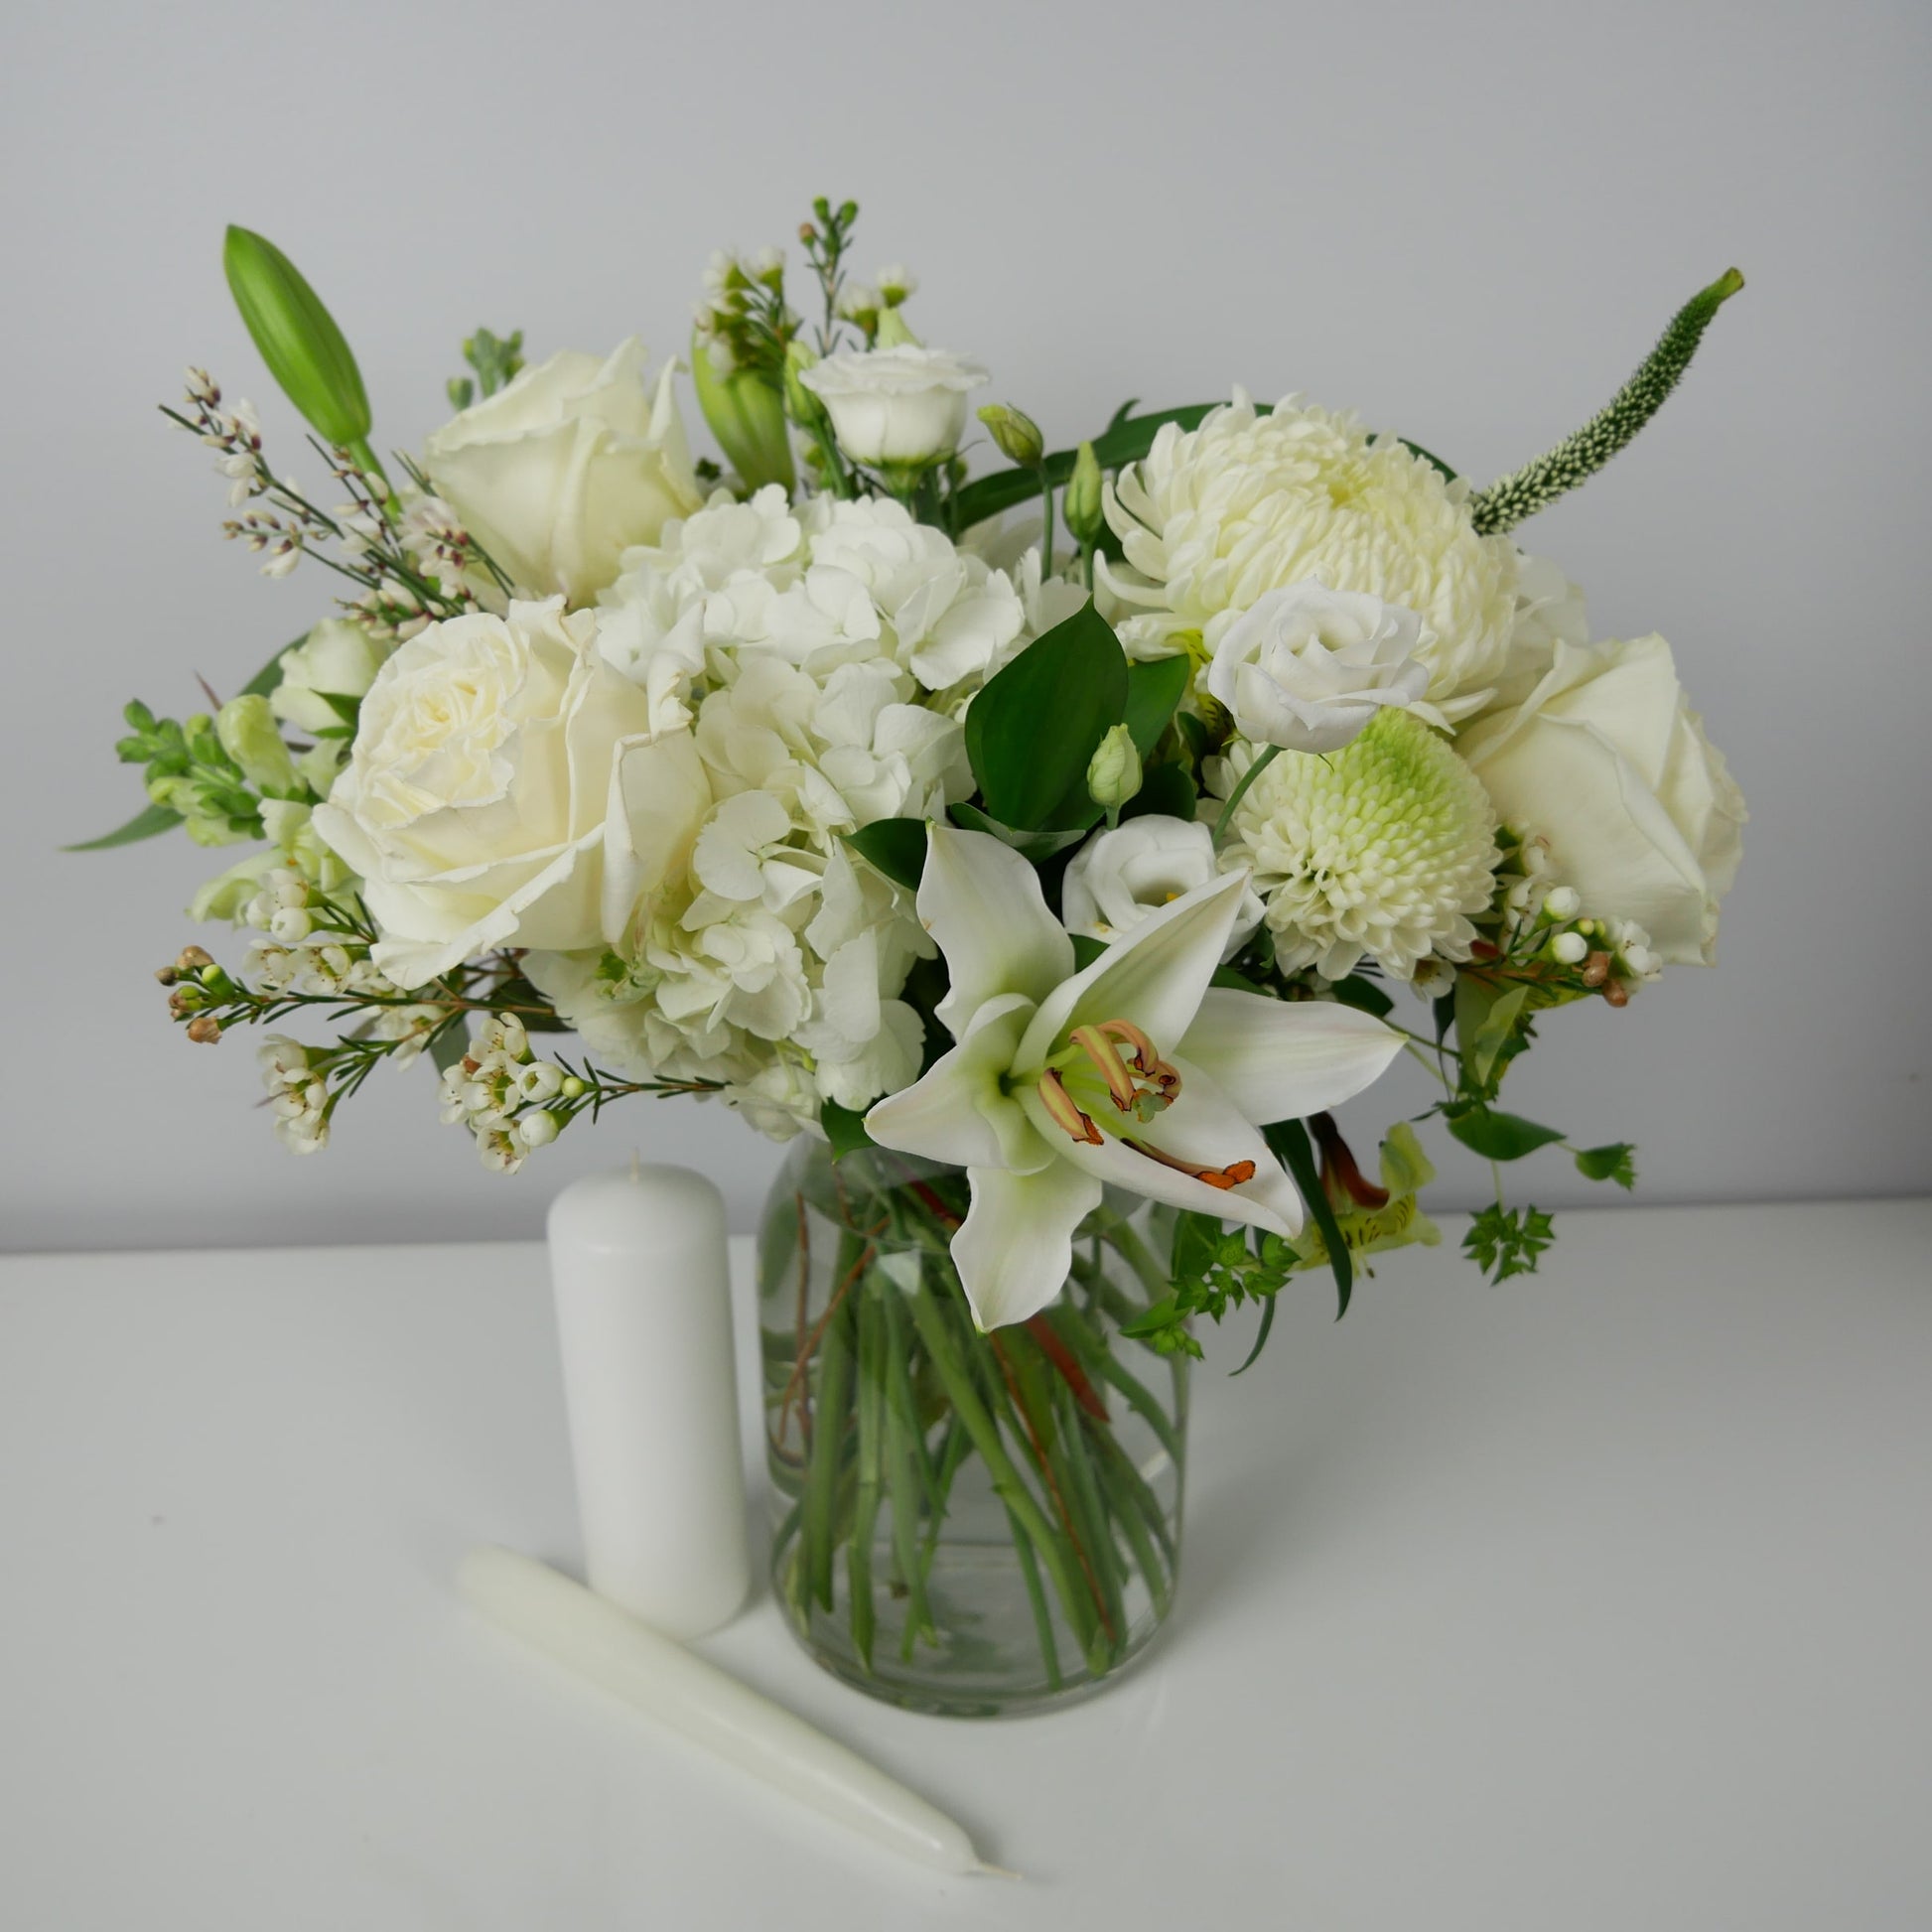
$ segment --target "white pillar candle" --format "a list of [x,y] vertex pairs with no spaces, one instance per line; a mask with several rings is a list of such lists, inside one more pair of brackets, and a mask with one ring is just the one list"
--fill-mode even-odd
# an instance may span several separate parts
[[900,1855],[948,1872],[995,1871],[981,1863],[963,1828],[871,1763],[713,1665],[659,1635],[542,1564],[504,1549],[486,1546],[471,1551],[459,1570],[458,1588],[465,1600],[487,1619],[745,1772]]
[[671,1166],[635,1166],[579,1179],[557,1196],[548,1216],[548,1237],[571,1441],[591,1587],[668,1636],[686,1639],[720,1627],[744,1605],[751,1580],[723,1196],[700,1174]]

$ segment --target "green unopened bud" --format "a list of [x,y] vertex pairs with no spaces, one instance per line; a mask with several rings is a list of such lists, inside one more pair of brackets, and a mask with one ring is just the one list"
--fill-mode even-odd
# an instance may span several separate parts
[[1096,542],[1103,526],[1102,474],[1091,442],[1082,442],[1079,447],[1073,472],[1063,491],[1062,515],[1070,535],[1084,548]]
[[820,357],[803,342],[794,340],[787,347],[783,378],[783,400],[785,412],[791,421],[811,432],[821,428],[827,421],[821,400],[799,380],[802,372],[816,365]]
[[756,489],[776,482],[789,493],[795,482],[783,399],[777,386],[766,375],[746,367],[722,378],[716,373],[706,346],[694,335],[691,355],[694,384],[702,413],[724,453],[748,488]]
[[873,345],[881,348],[899,346],[921,346],[919,340],[905,323],[899,309],[890,308],[881,311]]
[[215,726],[218,741],[251,784],[269,796],[291,796],[303,789],[265,695],[247,694],[228,701],[217,715]]
[[1128,726],[1124,723],[1115,726],[1103,737],[1090,761],[1087,772],[1087,784],[1090,797],[1112,816],[1140,792],[1143,782],[1143,768],[1141,759]]
[[268,369],[289,400],[329,444],[349,449],[366,442],[371,422],[369,406],[355,359],[334,319],[294,264],[263,236],[230,224],[224,244],[224,267],[230,290],[247,329]]
[[1023,412],[1009,405],[997,403],[981,407],[977,412],[979,420],[986,426],[999,449],[1013,464],[1028,470],[1037,470],[1044,458],[1043,438],[1037,425]]

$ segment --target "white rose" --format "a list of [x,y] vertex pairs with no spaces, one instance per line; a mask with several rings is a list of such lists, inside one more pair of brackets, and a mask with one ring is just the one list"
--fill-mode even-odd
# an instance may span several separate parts
[[1224,629],[1204,678],[1209,693],[1229,711],[1242,738],[1306,754],[1339,750],[1364,730],[1380,706],[1420,709],[1428,686],[1431,672],[1415,655],[1421,636],[1421,621],[1413,612],[1365,594],[1332,591],[1314,579],[1268,592]]
[[1553,874],[1580,893],[1585,911],[1596,917],[1633,920],[1648,932],[1653,949],[1667,962],[1712,963],[1720,897],[1730,888],[1737,870],[1745,811],[1741,794],[1679,685],[1669,643],[1655,634],[1631,641],[1584,645],[1558,639],[1549,670],[1521,703],[1464,729],[1455,747],[1479,776],[1505,824],[1548,839]]
[[618,576],[621,554],[630,546],[654,543],[668,519],[692,514],[703,504],[671,386],[675,363],[666,364],[651,391],[643,381],[644,348],[631,338],[605,359],[568,350],[518,374],[501,392],[465,410],[426,441],[423,466],[436,488],[499,566],[520,588],[540,594],[563,593],[574,604],[586,604]]
[[641,821],[653,804],[620,782],[622,758],[648,730],[648,700],[596,651],[594,615],[564,616],[561,598],[542,604],[511,604],[506,620],[480,613],[433,625],[395,651],[365,695],[348,764],[313,820],[318,833],[365,882],[362,896],[383,933],[373,958],[399,986],[414,987],[481,951],[508,944],[559,949],[596,946],[621,929],[635,901],[638,846],[665,833]]
[[[1208,825],[1149,813],[1097,834],[1078,851],[1066,870],[1062,885],[1062,922],[1070,932],[1111,943],[1129,933],[1160,908],[1216,877],[1220,869]],[[1233,957],[1262,921],[1263,903],[1251,888],[1244,894],[1223,957]]]
[[802,371],[799,379],[825,404],[840,451],[856,462],[869,465],[922,466],[946,457],[956,449],[965,426],[968,393],[989,380],[988,371],[978,363],[943,350],[907,345],[866,351],[841,351]]

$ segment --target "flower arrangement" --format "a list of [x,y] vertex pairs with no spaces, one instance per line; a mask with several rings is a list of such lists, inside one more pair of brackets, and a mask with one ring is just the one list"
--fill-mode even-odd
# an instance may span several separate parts
[[[1005,1440],[1039,1450],[1015,1544],[1051,1572],[1064,1630],[1098,1668],[1126,1642],[1094,1563],[1103,1542],[1132,1570],[1132,1524],[1160,1526],[1099,1447],[1084,1540],[1051,1450],[1093,1425],[1110,1338],[1072,1334],[1083,1241],[1098,1226],[1136,1287],[1124,1305],[1095,1263],[1085,1300],[1150,1357],[1197,1353],[1193,1321],[1273,1300],[1299,1272],[1330,1272],[1342,1306],[1369,1257],[1438,1236],[1419,1199],[1433,1173],[1414,1124],[1390,1129],[1372,1178],[1331,1116],[1406,1053],[1439,1083],[1429,1122],[1496,1165],[1498,1188],[1463,1243],[1493,1280],[1535,1269],[1552,1220],[1505,1197],[1503,1170],[1559,1146],[1588,1177],[1633,1184],[1629,1145],[1583,1146],[1499,1106],[1501,1084],[1548,1013],[1589,999],[1621,1009],[1668,964],[1709,963],[1745,811],[1658,637],[1593,642],[1579,590],[1511,533],[1626,445],[1679,379],[1736,273],[1694,296],[1612,403],[1550,454],[1481,488],[1415,444],[1292,397],[1118,414],[1075,450],[1052,453],[1017,406],[976,412],[1004,466],[969,474],[970,400],[988,371],[913,337],[906,271],[848,272],[857,207],[819,202],[802,229],[809,321],[778,253],[714,258],[698,306],[688,371],[723,464],[691,455],[670,359],[651,372],[640,345],[525,364],[521,333],[471,337],[447,425],[385,467],[351,350],[306,280],[261,236],[229,230],[226,273],[267,368],[310,428],[313,493],[268,454],[257,413],[197,369],[171,418],[212,450],[231,492],[227,530],[281,577],[308,560],[338,579],[339,605],[211,712],[174,721],[132,703],[119,757],[145,768],[148,808],[98,847],[170,830],[246,852],[197,895],[193,916],[246,930],[237,964],[191,945],[160,975],[191,1040],[298,1019],[327,1023],[326,1040],[269,1033],[259,1056],[281,1138],[312,1153],[378,1063],[434,1062],[443,1113],[501,1173],[624,1097],[711,1095],[774,1138],[808,1137],[820,1166],[809,1191],[850,1246],[853,1281],[894,1243],[944,1273],[954,1304],[862,1317],[835,1281],[800,1328],[777,1433],[815,1400],[819,1428],[796,1461],[797,1602],[831,1608],[830,1550],[867,1544],[892,1455],[907,1450],[915,1518],[944,1503],[933,1440],[891,1437],[892,1397],[840,1396],[835,1350],[932,1373],[995,1473]],[[890,1545],[914,1643],[932,1624],[912,1522]],[[949,1360],[984,1335],[1001,1347],[997,1375]],[[857,1406],[827,1451],[828,1404]]]

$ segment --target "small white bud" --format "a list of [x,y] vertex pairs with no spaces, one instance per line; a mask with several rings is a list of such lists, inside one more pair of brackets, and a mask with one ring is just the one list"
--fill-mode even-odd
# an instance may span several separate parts
[[1560,886],[1549,893],[1543,900],[1543,910],[1550,917],[1557,920],[1567,920],[1576,917],[1581,909],[1581,897],[1572,887]]
[[298,905],[285,905],[275,911],[269,921],[268,930],[273,938],[285,945],[298,944],[309,936],[313,926],[312,916],[305,907]]
[[560,1124],[555,1114],[540,1110],[519,1115],[515,1123],[515,1131],[526,1147],[534,1150],[555,1141],[560,1130]]
[[1574,932],[1559,933],[1550,943],[1551,956],[1559,963],[1573,966],[1583,964],[1589,951],[1587,942],[1581,934]]

